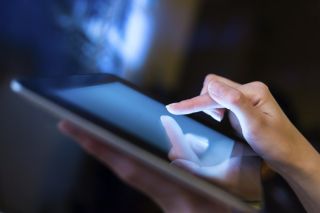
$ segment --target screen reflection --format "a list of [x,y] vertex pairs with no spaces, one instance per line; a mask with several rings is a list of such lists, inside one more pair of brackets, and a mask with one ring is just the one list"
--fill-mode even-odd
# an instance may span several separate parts
[[109,125],[115,126],[121,129],[139,139],[137,146],[146,147],[142,144],[146,144],[155,148],[164,153],[165,160],[176,166],[187,170],[196,175],[226,187],[231,191],[236,193],[239,191],[245,199],[256,198],[260,187],[255,186],[259,183],[259,161],[251,159],[255,157],[255,153],[242,143],[236,141],[186,116],[179,116],[173,115],[168,112],[163,104],[142,94],[119,82],[76,88],[61,89],[54,91],[55,95],[64,101],[72,104],[104,120]]

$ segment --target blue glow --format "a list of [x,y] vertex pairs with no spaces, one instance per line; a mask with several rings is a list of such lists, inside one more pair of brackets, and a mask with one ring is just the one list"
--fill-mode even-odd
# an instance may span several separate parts
[[154,25],[152,11],[154,4],[154,0],[132,0],[130,1],[111,1],[107,3],[90,3],[86,1],[76,1],[71,18],[66,16],[59,17],[59,23],[66,28],[71,29],[81,29],[85,35],[84,43],[81,48],[82,53],[88,58],[86,65],[103,72],[136,71],[140,70],[145,63],[151,43]]
[[11,89],[15,92],[18,92],[22,90],[22,87],[21,86],[17,81],[13,80],[10,84]]
[[132,70],[138,70],[143,65],[147,55],[151,40],[152,34],[152,25],[151,18],[146,13],[146,9],[149,1],[145,0],[135,0],[129,13],[122,34],[116,25],[110,27],[108,31],[108,38],[110,43],[116,50],[120,55],[123,61],[125,69]]
[[99,39],[102,32],[103,32],[103,28],[104,22],[102,19],[96,18],[92,18],[84,25],[87,36],[92,40],[90,41],[98,42]]
[[131,67],[135,68],[139,68],[142,64],[146,56],[148,45],[150,38],[150,24],[146,15],[142,11],[141,7],[135,6],[130,15],[128,19],[125,32],[125,37],[123,49],[123,55],[126,60]]

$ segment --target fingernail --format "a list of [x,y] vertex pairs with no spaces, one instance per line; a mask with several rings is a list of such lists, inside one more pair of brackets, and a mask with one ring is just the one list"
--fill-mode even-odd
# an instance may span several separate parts
[[168,105],[167,104],[166,108],[170,113],[174,113],[174,109],[173,109],[176,104],[177,103],[173,103]]

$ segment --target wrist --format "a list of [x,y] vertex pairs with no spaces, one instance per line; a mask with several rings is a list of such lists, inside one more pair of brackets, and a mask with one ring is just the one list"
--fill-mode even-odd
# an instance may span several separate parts
[[282,176],[286,179],[297,180],[305,180],[310,178],[315,174],[317,174],[320,170],[319,168],[320,160],[319,154],[305,138],[300,145],[296,147],[297,152],[291,153],[291,156],[288,156],[287,160],[283,163],[276,166],[276,171]]
[[287,182],[295,192],[299,199],[302,203],[305,209],[309,212],[318,212],[319,208],[319,200],[320,196],[319,192],[320,174],[320,170],[319,166],[320,162],[320,156],[318,152],[310,144],[310,149],[309,153],[305,153],[303,159],[295,163],[293,163],[285,169],[281,170],[280,174]]

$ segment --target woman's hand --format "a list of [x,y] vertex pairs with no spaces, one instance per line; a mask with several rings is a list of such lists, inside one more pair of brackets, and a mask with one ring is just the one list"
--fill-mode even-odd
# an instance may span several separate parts
[[216,75],[208,75],[205,80],[203,88],[200,95],[196,97],[176,103],[168,105],[167,108],[172,114],[180,115],[203,111],[220,122],[228,109],[231,123],[234,127],[246,140],[253,150],[261,156],[269,165],[283,176],[289,183],[295,191],[308,211],[312,212],[316,212],[320,206],[320,171],[319,167],[320,163],[319,155],[304,137],[294,126],[283,112],[264,83],[258,82],[254,82],[242,85]]
[[189,189],[148,166],[112,147],[79,128],[77,126],[66,121],[59,122],[59,130],[69,136],[79,143],[82,148],[90,154],[100,160],[104,165],[110,169],[121,179],[129,185],[144,193],[151,198],[166,212],[185,212],[189,213],[196,212],[231,212],[231,208],[202,196]]
[[271,166],[279,172],[282,172],[282,168],[286,168],[292,165],[292,162],[302,161],[307,153],[314,153],[310,145],[297,129],[295,128],[283,112],[271,94],[266,85],[260,82],[254,82],[242,85],[221,77],[214,75],[208,75],[205,80],[203,88],[200,95],[191,99],[168,105],[167,107],[170,112],[174,114],[187,114],[202,111],[208,114],[218,121],[222,119],[226,111],[226,109],[230,111],[229,115],[231,123],[236,130],[243,136],[256,153],[266,160]]

